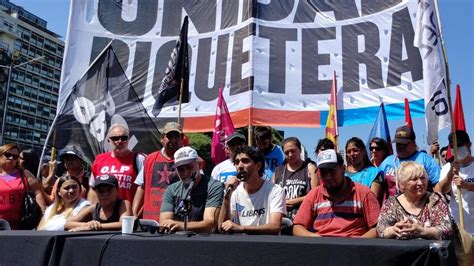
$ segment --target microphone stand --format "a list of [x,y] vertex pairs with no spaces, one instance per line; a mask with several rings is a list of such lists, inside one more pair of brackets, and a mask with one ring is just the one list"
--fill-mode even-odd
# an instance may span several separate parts
[[189,185],[187,189],[184,197],[180,199],[178,206],[176,207],[174,211],[175,215],[177,215],[181,217],[184,217],[184,231],[179,231],[174,234],[180,235],[191,236],[196,234],[192,231],[188,231],[188,226],[189,214],[191,210],[191,195],[190,195],[194,184],[194,180],[192,180]]

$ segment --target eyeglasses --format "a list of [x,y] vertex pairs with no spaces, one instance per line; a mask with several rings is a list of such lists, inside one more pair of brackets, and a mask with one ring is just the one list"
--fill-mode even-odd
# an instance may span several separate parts
[[382,150],[382,148],[378,146],[371,146],[370,148],[371,152],[373,150],[378,151]]
[[113,136],[109,137],[109,139],[115,142],[116,141],[127,141],[129,137],[127,136]]
[[10,159],[16,160],[20,157],[19,156],[18,154],[14,154],[9,152],[5,152],[4,154],[3,152],[3,156],[5,156],[5,158]]

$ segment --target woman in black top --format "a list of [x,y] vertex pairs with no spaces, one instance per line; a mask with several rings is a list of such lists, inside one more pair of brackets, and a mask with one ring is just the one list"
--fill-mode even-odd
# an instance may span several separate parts
[[295,137],[290,137],[285,139],[282,143],[283,150],[285,154],[285,159],[284,164],[276,168],[272,179],[273,183],[279,185],[284,189],[286,197],[287,217],[292,220],[305,196],[311,189],[319,184],[319,181],[316,176],[316,167],[312,162],[301,160],[301,142]]
[[114,176],[111,175],[97,176],[94,189],[98,198],[98,203],[84,209],[76,216],[77,218],[72,221],[67,222],[65,227],[70,229],[70,231],[108,230],[120,230],[122,226],[121,217],[131,215],[131,210],[130,203],[124,200],[118,199],[117,195],[118,181]]

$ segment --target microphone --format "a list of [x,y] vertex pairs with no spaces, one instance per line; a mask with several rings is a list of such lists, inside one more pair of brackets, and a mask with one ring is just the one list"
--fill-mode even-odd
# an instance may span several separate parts
[[[224,197],[230,192],[235,189],[234,188],[232,185],[229,185],[226,189],[224,193]],[[243,175],[239,172],[236,177],[239,181],[243,181],[244,179]]]

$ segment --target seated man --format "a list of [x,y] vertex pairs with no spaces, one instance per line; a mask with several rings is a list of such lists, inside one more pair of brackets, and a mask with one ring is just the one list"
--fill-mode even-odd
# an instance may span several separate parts
[[345,169],[342,156],[331,149],[320,151],[317,157],[317,165],[321,175],[322,185],[315,188],[306,195],[294,220],[293,235],[298,236],[308,236],[317,237],[321,236],[344,237],[357,237],[376,238],[376,233],[375,228],[380,210],[378,201],[373,193],[368,187],[354,182],[349,178],[344,175]]
[[190,194],[190,207],[188,229],[189,231],[210,233],[214,230],[216,221],[215,222],[216,213],[222,203],[223,191],[222,183],[209,177],[204,176],[200,174],[199,161],[197,152],[190,147],[183,147],[174,152],[174,166],[176,167],[179,181],[168,186],[164,194],[160,212],[160,223],[166,229],[172,231],[180,231],[184,230],[184,219],[176,210],[185,195],[189,185],[193,182],[192,190]]
[[219,217],[219,227],[221,232],[232,232],[252,234],[280,234],[282,218],[286,212],[285,201],[285,195],[281,187],[263,179],[262,176],[264,172],[265,160],[263,154],[253,147],[242,147],[236,151],[235,155],[234,164],[237,169],[237,177],[232,177],[226,181],[226,194],[224,198],[224,202]]

